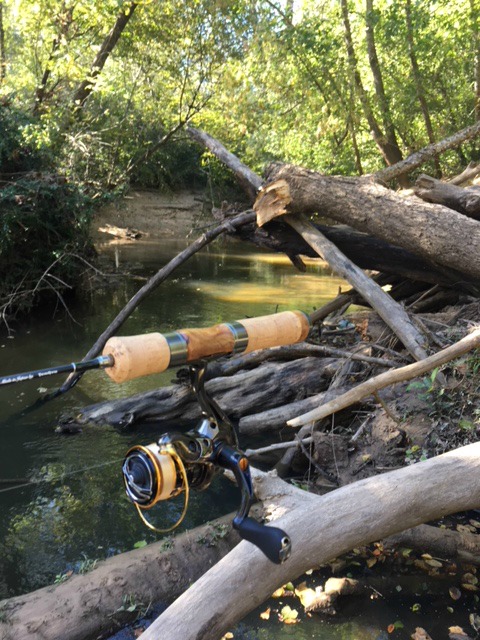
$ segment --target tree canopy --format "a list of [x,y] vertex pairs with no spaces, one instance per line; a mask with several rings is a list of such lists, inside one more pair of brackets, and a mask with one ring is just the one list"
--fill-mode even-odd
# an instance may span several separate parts
[[[357,0],[292,1],[214,0],[151,2],[64,0],[3,0],[0,4],[1,100],[31,115],[30,123],[21,129],[26,144],[51,148],[61,169],[74,177],[112,185],[128,178],[151,185],[178,184],[183,177],[189,180],[198,156],[186,148],[180,128],[189,120],[221,139],[256,170],[267,161],[282,159],[332,174],[371,172],[474,122],[479,113],[480,42],[477,0]],[[476,153],[472,147],[447,155],[435,169],[448,171]]]
[[[19,273],[11,269],[11,256],[32,255],[37,268],[29,273],[28,291],[39,292],[46,273],[60,281],[69,280],[64,270],[49,274],[51,266],[66,263],[73,252],[87,254],[90,205],[129,183],[166,189],[229,181],[229,173],[209,151],[199,148],[185,132],[187,123],[205,130],[226,144],[246,165],[259,172],[271,161],[291,162],[327,174],[358,175],[377,172],[430,143],[473,125],[480,117],[480,58],[479,7],[477,0],[294,0],[167,0],[162,3],[146,0],[0,0],[0,205],[5,211],[0,249],[0,275],[5,272],[0,289],[0,316],[18,299],[17,282],[26,282],[23,270],[32,266],[18,263]],[[447,175],[480,155],[474,141],[434,158],[428,172]],[[53,216],[52,202],[66,204],[65,233]]]

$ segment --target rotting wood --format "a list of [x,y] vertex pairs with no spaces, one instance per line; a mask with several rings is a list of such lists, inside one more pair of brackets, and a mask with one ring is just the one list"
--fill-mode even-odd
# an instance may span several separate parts
[[[218,375],[213,379],[206,382],[206,391],[222,406],[232,419],[237,420],[244,416],[292,402],[320,393],[328,387],[329,380],[335,373],[337,366],[334,358],[320,358],[310,356],[276,364],[266,363],[252,370],[242,371],[233,376]],[[65,432],[76,430],[87,424],[110,425],[124,427],[146,421],[160,421],[186,424],[201,417],[201,409],[189,385],[180,384],[153,390],[127,398],[108,401],[85,407],[74,415],[70,415],[61,421],[60,429]],[[259,432],[273,428],[268,422],[262,423],[257,421],[254,430]],[[216,372],[221,375],[221,367]],[[303,406],[312,407],[311,403]]]
[[445,364],[480,346],[480,329],[477,329],[454,344],[430,356],[423,360],[397,369],[391,370],[369,379],[350,390],[343,395],[320,407],[287,422],[288,426],[298,427],[326,417],[359,401],[369,395],[392,384],[417,377]]
[[416,179],[414,193],[424,201],[443,205],[476,220],[480,220],[480,187],[463,188],[450,183],[441,181],[424,174],[423,174]]
[[[355,547],[392,535],[396,532],[456,511],[480,507],[480,443],[476,443],[440,456],[390,473],[360,481],[304,503],[276,520],[274,524],[287,531],[292,540],[292,555],[284,565],[272,565],[257,548],[243,541],[176,600],[143,634],[144,640],[156,640],[160,637],[167,637],[171,640],[217,640],[252,609],[259,605],[279,586]],[[251,591],[250,584],[255,584],[255,591]]]

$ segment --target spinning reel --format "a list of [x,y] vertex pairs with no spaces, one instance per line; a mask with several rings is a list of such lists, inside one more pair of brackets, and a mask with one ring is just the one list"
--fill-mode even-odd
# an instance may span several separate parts
[[[241,493],[241,503],[232,525],[245,540],[252,542],[274,563],[281,564],[289,557],[291,548],[290,538],[283,530],[261,524],[247,516],[254,496],[248,459],[238,447],[238,439],[232,423],[214,400],[207,395],[204,386],[206,364],[190,365],[191,384],[202,410],[202,419],[196,428],[186,433],[170,432],[162,434],[157,442],[145,446],[136,445],[127,452],[122,469],[127,496],[134,504],[143,522],[151,529],[161,532],[171,531],[181,523],[187,511],[190,489],[204,490],[209,487],[214,476],[224,468],[232,471]],[[184,506],[181,516],[175,524],[167,529],[158,529],[146,517],[146,512],[160,502],[177,496],[184,492]]]

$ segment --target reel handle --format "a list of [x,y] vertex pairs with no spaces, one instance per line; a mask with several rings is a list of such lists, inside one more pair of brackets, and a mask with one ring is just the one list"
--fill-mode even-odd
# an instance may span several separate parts
[[233,521],[233,527],[238,531],[242,538],[254,544],[265,554],[270,561],[276,564],[281,564],[289,558],[291,551],[291,541],[288,535],[281,529],[262,524],[247,516],[254,496],[249,463],[244,454],[232,447],[224,443],[219,443],[214,454],[216,463],[224,468],[229,469],[233,472],[238,485],[241,491],[241,505]]
[[233,526],[239,533],[242,538],[252,543],[260,549],[272,563],[281,564],[287,560],[290,555],[291,549],[291,541],[287,534],[280,528],[264,525],[250,517],[246,517],[237,523],[235,518],[233,521]]
[[107,374],[116,382],[123,382],[134,378],[161,372],[173,366],[178,366],[205,358],[233,353],[246,353],[263,348],[292,344],[304,340],[308,335],[310,328],[309,316],[300,311],[287,311],[279,313],[227,323],[218,324],[210,327],[197,329],[184,329],[166,334],[156,333],[134,336],[109,338],[104,348],[103,355],[113,357],[114,365],[106,369]]

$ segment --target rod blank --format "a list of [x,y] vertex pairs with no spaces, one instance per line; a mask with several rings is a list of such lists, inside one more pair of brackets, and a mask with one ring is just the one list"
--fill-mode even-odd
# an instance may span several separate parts
[[50,376],[60,374],[82,372],[93,369],[112,367],[114,363],[112,356],[107,355],[103,355],[96,358],[84,362],[74,363],[48,368],[6,376],[0,377],[0,386],[12,384]]

